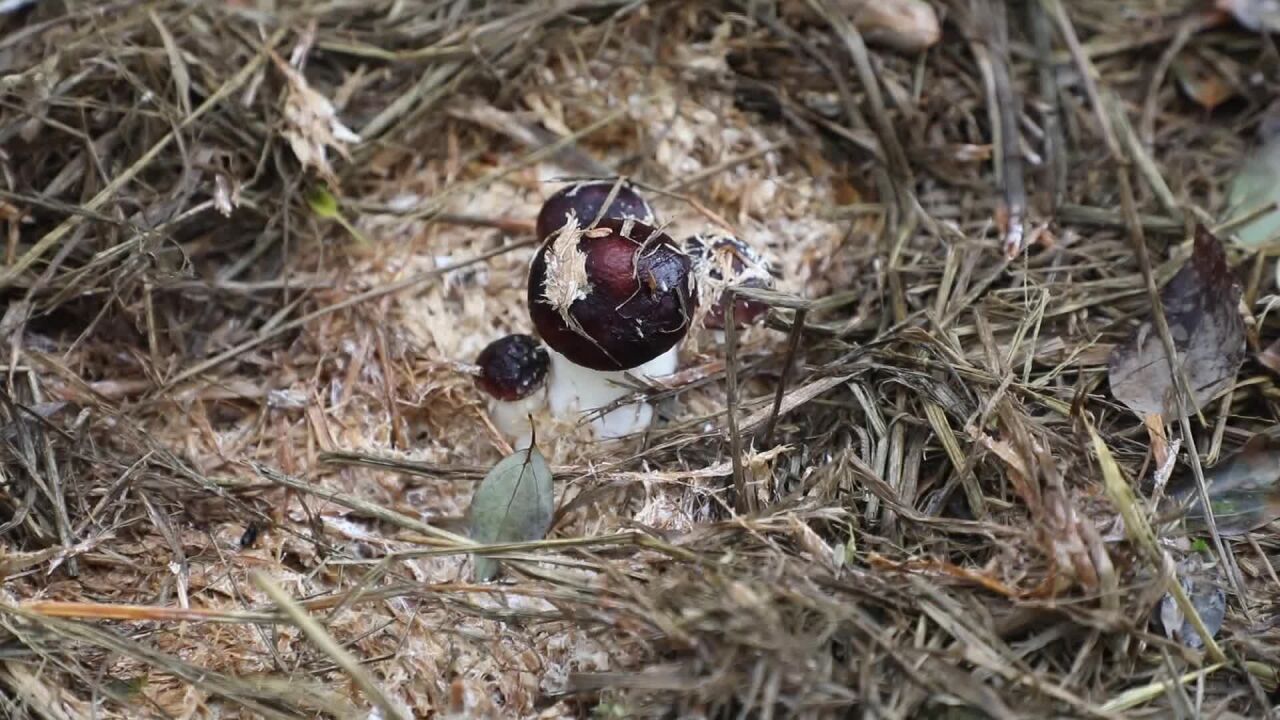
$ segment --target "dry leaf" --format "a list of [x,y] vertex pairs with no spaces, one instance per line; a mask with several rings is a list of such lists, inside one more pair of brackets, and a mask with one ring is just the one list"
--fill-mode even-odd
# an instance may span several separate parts
[[937,43],[941,34],[939,21],[932,6],[922,0],[860,0],[853,2],[846,0],[842,5],[848,7],[853,22],[869,43],[882,45],[906,52],[913,52],[925,49]]
[[1280,31],[1280,0],[1215,0],[1217,9],[1230,13],[1243,26],[1256,32],[1275,32]]
[[1236,88],[1211,64],[1195,53],[1183,53],[1173,63],[1171,69],[1181,90],[1191,99],[1205,109],[1212,110],[1237,94]]
[[1280,337],[1270,343],[1265,349],[1255,355],[1255,359],[1262,365],[1275,373],[1280,374]]
[[[1236,453],[1207,471],[1205,477],[1210,503],[1219,534],[1226,537],[1243,535],[1280,518],[1280,440],[1269,432],[1256,434]],[[1185,476],[1170,492],[1170,505],[1188,507],[1184,523],[1191,534],[1205,532],[1208,528],[1194,480]]]
[[1251,144],[1239,167],[1229,182],[1227,190],[1227,205],[1223,217],[1228,220],[1247,217],[1251,219],[1233,230],[1232,237],[1248,248],[1258,248],[1280,239],[1280,213],[1273,209],[1259,213],[1265,206],[1280,202],[1280,102],[1274,102],[1263,112],[1257,133],[1257,144]]
[[[1198,555],[1193,555],[1178,563],[1177,570],[1179,581],[1211,636],[1215,637],[1223,625],[1226,607],[1226,593],[1222,586],[1220,570],[1216,567],[1207,567]],[[1160,611],[1161,623],[1168,638],[1176,638],[1188,647],[1198,650],[1203,648],[1204,644],[1193,624],[1182,613],[1172,595],[1166,593],[1162,601]]]
[[[1202,226],[1197,226],[1192,256],[1162,291],[1160,296],[1177,356],[1177,364],[1187,381],[1193,401],[1186,411],[1191,414],[1229,387],[1245,356],[1244,322],[1238,311],[1241,291],[1227,264],[1222,244]],[[1109,378],[1113,395],[1140,416],[1159,414],[1167,417],[1176,410],[1175,385],[1161,338],[1152,321],[1146,319],[1125,342],[1114,349],[1109,361]]]
[[361,138],[338,119],[332,103],[324,96],[310,87],[304,76],[273,53],[272,57],[280,71],[286,76],[289,88],[285,109],[286,128],[283,133],[288,140],[295,155],[304,167],[313,168],[328,184],[337,187],[337,180],[327,156],[327,148],[332,147],[344,158],[350,158],[346,145],[359,142]]
[[[846,16],[863,36],[868,44],[882,46],[909,53],[921,51],[935,45],[941,37],[941,27],[936,13],[931,5],[923,0],[828,0],[827,7]],[[822,18],[806,0],[794,0],[783,5],[783,15],[798,20],[809,22],[821,22]]]

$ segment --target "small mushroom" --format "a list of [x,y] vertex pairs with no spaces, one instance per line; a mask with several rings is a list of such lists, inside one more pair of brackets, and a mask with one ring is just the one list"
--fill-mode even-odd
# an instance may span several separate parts
[[[775,273],[768,261],[746,243],[734,237],[718,233],[700,233],[685,239],[685,251],[690,257],[704,295],[715,299],[703,318],[703,325],[721,335],[725,325],[725,306],[722,294],[727,287],[740,287],[770,289],[775,285]],[[736,296],[734,304],[735,327],[742,329],[756,322],[768,312],[768,305],[743,296]]]
[[550,365],[549,353],[533,336],[525,334],[510,334],[493,341],[480,352],[475,361],[475,382],[480,389],[490,396],[489,413],[496,427],[513,442],[515,449],[527,448],[532,442],[532,428],[529,417],[542,409],[546,403],[545,385]]
[[[632,393],[626,374],[652,378],[672,374],[676,368],[678,343],[685,337],[698,300],[690,260],[669,236],[650,225],[632,219],[606,218],[591,228],[580,228],[573,217],[544,242],[532,261],[528,290],[528,305],[533,324],[548,347],[551,361],[548,401],[553,413],[560,416],[602,408]],[[598,438],[617,438],[648,427],[654,410],[647,402],[635,402],[616,407],[591,421]]]
[[575,183],[559,190],[545,201],[536,220],[536,232],[539,240],[544,240],[563,227],[571,218],[575,219],[578,227],[588,227],[594,222],[612,193],[613,198],[604,214],[604,218],[617,218],[638,220],[649,225],[656,225],[656,217],[651,206],[627,181],[619,179],[602,179]]

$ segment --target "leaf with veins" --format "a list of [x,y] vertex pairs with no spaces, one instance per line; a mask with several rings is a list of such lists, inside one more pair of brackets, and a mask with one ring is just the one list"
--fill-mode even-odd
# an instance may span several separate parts
[[[1245,356],[1245,327],[1238,308],[1242,291],[1228,267],[1222,243],[1202,226],[1197,226],[1192,256],[1160,293],[1161,302],[1177,356],[1176,364],[1186,378],[1192,399],[1185,410],[1193,414],[1210,400],[1229,388]],[[1115,397],[1141,416],[1158,415],[1168,418],[1177,412],[1175,388],[1163,342],[1152,320],[1147,319],[1112,352],[1109,363],[1110,386]]]
[[[506,457],[493,467],[476,489],[470,507],[470,537],[478,543],[491,544],[532,541],[542,539],[550,528],[554,509],[552,474],[544,457],[535,445]],[[490,580],[497,574],[498,564],[496,560],[478,555],[474,559],[475,578],[480,581]]]

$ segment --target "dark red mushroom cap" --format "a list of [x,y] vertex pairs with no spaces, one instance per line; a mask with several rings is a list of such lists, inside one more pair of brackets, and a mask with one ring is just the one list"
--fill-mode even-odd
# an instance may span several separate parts
[[549,355],[536,338],[525,334],[511,334],[493,341],[482,350],[475,360],[479,370],[476,380],[477,385],[488,394],[502,401],[512,402],[526,398],[543,385],[549,370]]
[[547,345],[577,365],[600,371],[618,371],[634,368],[668,351],[685,336],[696,305],[697,294],[692,281],[690,260],[669,236],[642,222],[612,218],[601,221],[596,228],[561,232],[549,238],[535,255],[530,271],[528,298],[531,317],[539,335]]
[[[617,179],[602,179],[575,183],[559,190],[545,201],[536,220],[536,231],[538,239],[542,240],[563,227],[572,213],[576,219],[578,228],[589,226],[596,218],[617,183]],[[655,215],[650,205],[629,183],[623,182],[604,216],[608,218],[632,219],[651,225],[656,225]]]
[[[702,233],[686,238],[685,249],[694,264],[695,271],[709,279],[713,285],[768,289],[773,287],[773,271],[768,262],[750,246],[738,239],[727,235],[711,233]],[[734,303],[735,326],[744,328],[755,322],[769,310],[768,305],[743,296],[737,296]],[[717,293],[714,304],[707,310],[703,323],[707,328],[720,329],[725,328],[725,306],[722,295]]]

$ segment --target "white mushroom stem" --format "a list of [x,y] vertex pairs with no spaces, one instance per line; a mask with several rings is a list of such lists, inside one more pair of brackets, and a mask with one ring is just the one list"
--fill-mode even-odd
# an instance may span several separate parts
[[489,415],[497,429],[510,441],[514,450],[525,450],[532,444],[533,428],[530,422],[530,415],[536,415],[547,403],[547,393],[545,389],[540,389],[521,400],[507,401],[492,399],[489,404]]
[[[673,374],[677,368],[678,350],[674,347],[657,357],[631,370],[611,372],[594,370],[575,364],[553,349],[548,348],[551,360],[548,399],[551,410],[556,416],[565,417],[573,413],[588,413],[598,408],[605,407],[634,392],[634,384],[626,376],[657,378]],[[591,425],[596,436],[602,439],[614,439],[644,430],[652,422],[653,408],[648,402],[639,401],[623,405],[591,419]]]

